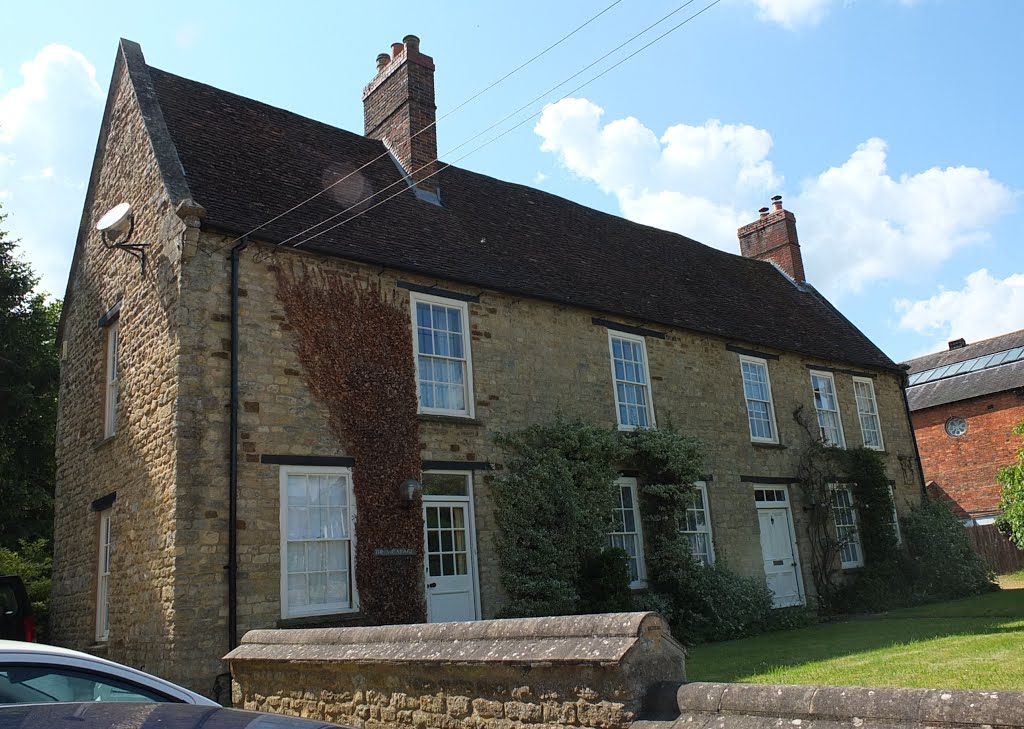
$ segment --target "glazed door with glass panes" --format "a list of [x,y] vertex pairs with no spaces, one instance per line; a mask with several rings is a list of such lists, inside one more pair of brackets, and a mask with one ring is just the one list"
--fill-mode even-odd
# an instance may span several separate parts
[[472,545],[473,534],[468,500],[448,499],[424,495],[423,500],[425,539],[425,580],[428,621],[433,622],[470,621],[478,618],[475,579],[475,562]]

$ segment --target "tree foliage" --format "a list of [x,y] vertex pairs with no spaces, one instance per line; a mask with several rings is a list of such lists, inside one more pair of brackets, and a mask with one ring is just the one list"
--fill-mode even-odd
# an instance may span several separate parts
[[[998,521],[999,528],[1018,548],[1024,550],[1024,440],[1018,450],[1016,463],[1000,469],[997,475],[997,479],[1001,486],[1001,496],[1000,507],[1002,514]],[[1016,436],[1024,436],[1024,422],[1020,422],[1012,431]]]
[[[17,548],[19,540],[47,538],[52,534],[52,500],[55,472],[55,436],[59,367],[56,349],[56,332],[61,302],[48,300],[45,294],[34,292],[38,281],[28,264],[18,257],[16,243],[0,228],[0,497],[4,505],[0,526],[0,546]],[[7,216],[0,214],[0,225]]]

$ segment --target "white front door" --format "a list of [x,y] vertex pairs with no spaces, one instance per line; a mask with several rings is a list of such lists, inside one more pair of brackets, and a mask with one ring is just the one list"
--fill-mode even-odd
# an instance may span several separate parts
[[476,565],[474,542],[470,505],[468,500],[424,495],[423,501],[425,538],[425,579],[428,622],[472,621],[478,619]]
[[791,513],[787,489],[775,487],[756,487],[755,500],[758,514],[763,562],[767,585],[773,596],[774,607],[785,607],[805,604]]

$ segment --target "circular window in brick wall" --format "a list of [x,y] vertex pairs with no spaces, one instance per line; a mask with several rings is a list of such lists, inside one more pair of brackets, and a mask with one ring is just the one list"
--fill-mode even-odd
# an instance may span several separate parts
[[948,435],[954,437],[961,437],[967,432],[968,426],[966,420],[961,417],[958,416],[947,419],[945,426],[945,430]]

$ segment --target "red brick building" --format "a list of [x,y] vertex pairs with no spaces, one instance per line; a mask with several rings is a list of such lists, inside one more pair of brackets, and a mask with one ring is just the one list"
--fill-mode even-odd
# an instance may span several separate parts
[[928,355],[909,361],[907,397],[926,482],[931,496],[953,502],[957,513],[970,525],[989,524],[998,513],[1000,489],[995,477],[999,468],[1014,462],[1019,442],[1011,432],[1014,425],[1024,420],[1024,329],[968,345],[963,339],[951,341],[948,350]]

